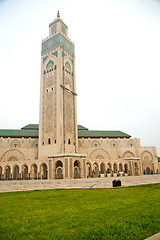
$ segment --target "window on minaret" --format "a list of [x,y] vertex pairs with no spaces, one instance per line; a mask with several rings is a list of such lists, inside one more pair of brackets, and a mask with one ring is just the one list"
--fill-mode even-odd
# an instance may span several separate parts
[[71,142],[69,138],[68,140],[68,144],[71,144]]
[[49,137],[48,142],[48,144],[51,144],[51,139]]

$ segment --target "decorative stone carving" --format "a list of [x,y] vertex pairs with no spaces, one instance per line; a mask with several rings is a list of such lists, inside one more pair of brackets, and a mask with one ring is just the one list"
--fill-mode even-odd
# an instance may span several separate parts
[[17,140],[12,140],[10,144],[11,149],[12,148],[21,147],[21,145],[20,141],[16,139]]
[[1,156],[1,161],[4,162],[9,161],[9,159],[13,159],[14,158],[18,160],[16,161],[24,161],[25,157],[24,159],[24,155],[19,151],[14,149],[13,150],[9,150],[3,154],[2,158]]

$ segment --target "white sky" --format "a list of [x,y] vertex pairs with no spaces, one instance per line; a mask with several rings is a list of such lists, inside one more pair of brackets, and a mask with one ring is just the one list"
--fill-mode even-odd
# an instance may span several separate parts
[[69,38],[75,42],[76,50],[76,73],[78,100],[78,123],[87,127],[93,130],[120,130],[134,137],[140,138],[142,146],[156,146],[159,157],[160,155],[160,50],[160,0],[154,0],[76,0],[29,0],[25,1],[17,0],[0,0],[0,94],[0,128],[10,129],[19,128],[30,123],[39,123],[39,117],[40,64],[41,54],[41,40],[49,35],[49,24],[56,16],[59,7],[61,17],[68,26]]

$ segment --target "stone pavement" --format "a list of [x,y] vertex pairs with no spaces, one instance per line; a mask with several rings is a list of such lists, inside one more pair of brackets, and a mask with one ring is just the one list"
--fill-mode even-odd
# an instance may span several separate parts
[[115,180],[121,180],[121,186],[124,187],[135,186],[139,185],[154,184],[160,183],[160,175],[158,174],[156,175],[152,175],[132,176],[116,177],[94,178],[72,179],[63,179],[57,180],[59,179],[49,180],[14,180],[0,181],[0,193],[5,192],[26,191],[35,190],[50,189],[81,189],[108,188],[112,188],[112,181]]

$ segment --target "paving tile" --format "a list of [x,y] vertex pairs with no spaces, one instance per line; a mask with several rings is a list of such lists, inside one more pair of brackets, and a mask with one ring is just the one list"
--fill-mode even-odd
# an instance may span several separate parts
[[92,189],[99,188],[112,188],[112,181],[115,180],[120,180],[121,182],[121,187],[125,187],[141,185],[148,184],[155,184],[160,183],[160,176],[159,174],[157,175],[151,175],[135,176],[115,177],[117,178],[112,177],[100,178],[94,178],[72,179],[65,179],[57,180],[59,179],[49,180],[24,180],[18,181],[20,180],[6,181],[0,181],[0,192],[6,192],[23,191],[27,191],[39,189],[75,189],[79,188],[84,189],[88,188],[89,189],[94,188]]

